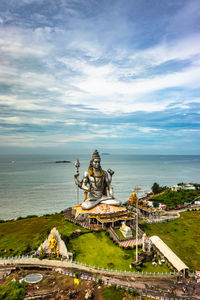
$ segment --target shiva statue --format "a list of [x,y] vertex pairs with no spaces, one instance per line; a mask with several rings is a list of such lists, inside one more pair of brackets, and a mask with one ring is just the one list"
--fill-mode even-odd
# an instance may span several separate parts
[[51,237],[49,241],[49,245],[50,249],[49,253],[51,256],[52,252],[55,254],[56,254],[56,247],[57,243],[56,239],[54,235],[54,232],[53,232]]
[[102,169],[100,164],[101,160],[100,156],[97,150],[95,150],[92,156],[88,170],[84,172],[83,179],[81,182],[78,179],[79,174],[78,169],[74,177],[75,182],[77,186],[85,191],[85,197],[84,201],[81,206],[83,210],[88,210],[94,207],[100,203],[104,203],[106,204],[120,206],[121,202],[115,199],[113,193],[113,188],[111,187],[112,175],[115,173],[109,168],[107,172]]

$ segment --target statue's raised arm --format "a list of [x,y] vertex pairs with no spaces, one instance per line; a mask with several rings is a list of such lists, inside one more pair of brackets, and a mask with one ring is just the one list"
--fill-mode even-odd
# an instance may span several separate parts
[[95,206],[100,203],[104,203],[112,205],[116,205],[118,206],[122,203],[114,198],[113,192],[113,188],[111,186],[112,177],[114,173],[111,169],[108,169],[108,172],[104,171],[101,167],[101,163],[100,165],[101,160],[100,156],[97,150],[95,150],[90,161],[90,164],[88,170],[84,172],[83,179],[81,182],[78,179],[79,174],[78,170],[77,172],[74,176],[75,182],[79,188],[83,189],[86,193],[90,193],[82,204],[82,209],[89,209]]

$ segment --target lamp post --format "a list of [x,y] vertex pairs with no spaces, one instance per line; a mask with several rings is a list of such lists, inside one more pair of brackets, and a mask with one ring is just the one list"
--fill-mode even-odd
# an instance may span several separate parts
[[138,261],[138,198],[137,196],[136,203],[136,264]]
[[[78,159],[75,161],[75,166],[77,170],[77,174],[79,177],[79,171],[80,163]],[[79,188],[77,184],[77,204],[79,204]]]
[[138,202],[137,191],[140,190],[141,190],[141,188],[137,186],[134,188],[134,192],[136,193],[136,264],[138,261]]

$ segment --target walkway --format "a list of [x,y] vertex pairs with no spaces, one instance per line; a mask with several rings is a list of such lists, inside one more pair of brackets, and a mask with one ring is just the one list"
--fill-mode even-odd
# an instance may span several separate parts
[[1,259],[0,262],[0,266],[5,266],[5,267],[9,265],[13,266],[18,265],[26,265],[38,267],[51,268],[60,268],[77,269],[82,271],[91,272],[96,274],[100,274],[110,276],[118,276],[121,278],[134,277],[142,277],[146,276],[146,277],[150,276],[155,278],[160,276],[161,277],[165,276],[168,277],[174,277],[174,275],[168,274],[163,275],[161,274],[147,274],[135,273],[124,271],[117,271],[112,270],[100,269],[90,266],[65,260],[66,261],[62,261],[43,259],[41,260],[37,258],[12,258],[10,259]]
[[[135,247],[136,245],[136,239],[133,239],[129,240],[123,241],[119,243],[120,246],[125,247],[125,248],[130,246],[131,247]],[[138,239],[138,245],[141,245],[142,243],[142,239]]]

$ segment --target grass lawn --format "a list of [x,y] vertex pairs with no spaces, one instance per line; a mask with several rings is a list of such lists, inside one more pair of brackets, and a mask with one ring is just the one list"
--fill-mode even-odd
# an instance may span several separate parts
[[102,293],[103,291],[103,299],[106,300],[117,300],[115,299],[121,300],[123,299],[125,295],[124,296],[125,292],[121,289],[117,289],[113,287],[104,287]]
[[[75,261],[83,263],[89,265],[107,269],[111,269],[127,271],[135,271],[135,269],[130,269],[130,265],[135,259],[135,249],[125,250],[114,244],[107,235],[103,232],[96,232],[92,233],[88,233],[71,239],[67,248],[75,254]],[[169,272],[168,267],[164,264],[160,266],[153,267],[151,263],[145,263],[141,271],[148,272]]]
[[50,215],[38,217],[26,218],[19,220],[13,221],[9,221],[4,223],[0,223],[0,256],[10,256],[26,254],[26,253],[37,249],[42,242],[47,238],[50,231],[53,227],[56,227],[63,237],[67,237],[77,229],[80,229],[84,232],[88,231],[81,227],[67,221],[62,214],[54,214]]
[[140,227],[150,236],[154,235],[158,235],[184,262],[191,270],[200,270],[200,247],[199,249],[200,241],[200,211],[193,211],[191,212],[185,212],[181,213],[181,218],[166,223],[150,224],[144,224]]

